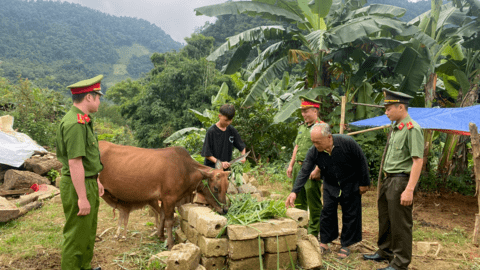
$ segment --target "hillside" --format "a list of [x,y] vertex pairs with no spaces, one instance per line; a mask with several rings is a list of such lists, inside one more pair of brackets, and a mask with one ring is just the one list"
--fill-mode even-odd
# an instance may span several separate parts
[[48,84],[52,87],[52,83],[46,81],[54,81],[61,84],[53,87],[59,89],[63,85],[71,83],[79,79],[102,73],[106,75],[105,83],[110,84],[128,78],[137,78],[140,74],[147,72],[153,68],[149,58],[153,52],[166,52],[172,50],[177,50],[183,46],[175,41],[160,28],[144,20],[125,17],[116,17],[75,4],[64,2],[42,1],[2,0],[2,7],[0,13],[0,67],[3,71],[2,75],[14,81],[19,74],[31,80],[37,79],[39,84]]

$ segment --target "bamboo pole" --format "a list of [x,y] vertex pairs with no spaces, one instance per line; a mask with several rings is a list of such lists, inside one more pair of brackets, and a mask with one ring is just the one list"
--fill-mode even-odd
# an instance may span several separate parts
[[340,132],[338,133],[342,134],[344,133],[345,119],[346,100],[346,96],[342,96],[341,99],[341,115],[340,128]]
[[363,130],[352,132],[351,132],[346,135],[354,135],[367,132],[377,130],[383,129],[388,127],[391,125],[383,125],[383,126],[371,128]]
[[354,105],[358,105],[370,107],[383,108],[384,110],[385,106],[381,105],[369,104],[361,103],[357,103],[353,101],[351,103]]
[[479,245],[479,240],[480,234],[479,236],[480,226],[480,196],[479,192],[480,188],[480,138],[477,127],[474,123],[470,123],[469,126],[470,131],[471,141],[473,156],[474,166],[474,170],[476,182],[476,195],[478,200],[479,212],[475,218],[475,225],[473,235],[473,244],[477,246]]

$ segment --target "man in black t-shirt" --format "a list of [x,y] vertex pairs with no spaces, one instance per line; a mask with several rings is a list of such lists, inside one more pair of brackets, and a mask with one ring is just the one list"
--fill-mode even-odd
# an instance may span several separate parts
[[[231,167],[229,162],[232,158],[233,145],[244,155],[246,151],[245,146],[237,130],[231,125],[233,118],[235,115],[235,109],[233,105],[225,104],[220,107],[219,121],[208,129],[205,138],[201,155],[205,157],[204,165],[214,168],[217,160],[221,161],[223,169]],[[241,162],[245,162],[244,158]]]

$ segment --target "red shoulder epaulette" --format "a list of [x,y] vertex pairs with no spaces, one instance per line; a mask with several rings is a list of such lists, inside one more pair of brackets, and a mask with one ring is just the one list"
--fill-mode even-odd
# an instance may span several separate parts
[[409,130],[413,128],[414,127],[412,122],[408,122],[407,125],[407,127]]
[[404,126],[405,126],[403,122],[399,124],[398,127],[399,130],[402,130]]
[[87,114],[83,115],[82,115],[78,113],[77,116],[77,122],[81,124],[84,124],[89,122],[90,120],[90,119]]

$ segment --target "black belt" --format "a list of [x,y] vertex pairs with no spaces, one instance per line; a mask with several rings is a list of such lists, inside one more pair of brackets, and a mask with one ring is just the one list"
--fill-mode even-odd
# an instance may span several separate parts
[[409,177],[409,174],[403,173],[388,173],[384,172],[385,177]]

